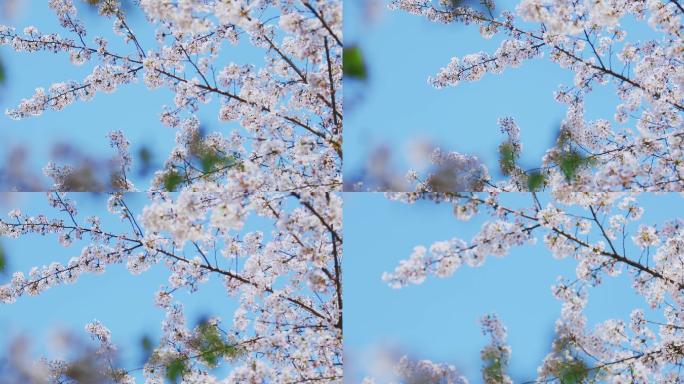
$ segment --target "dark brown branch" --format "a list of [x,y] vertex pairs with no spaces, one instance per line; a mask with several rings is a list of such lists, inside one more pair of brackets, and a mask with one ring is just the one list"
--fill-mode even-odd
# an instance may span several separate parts
[[308,1],[302,1],[303,5],[309,9],[316,17],[322,24],[323,26],[333,38],[339,46],[343,47],[343,43],[342,42],[332,30],[325,20],[324,19],[321,14],[318,13]]

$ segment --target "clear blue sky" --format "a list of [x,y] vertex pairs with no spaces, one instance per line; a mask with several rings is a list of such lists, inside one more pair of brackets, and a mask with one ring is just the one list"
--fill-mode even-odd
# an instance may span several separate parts
[[[457,221],[450,206],[422,202],[413,206],[386,199],[382,193],[345,193],[345,250],[344,267],[346,375],[349,383],[358,383],[363,372],[362,362],[368,351],[383,345],[403,349],[415,357],[454,364],[474,383],[481,383],[479,351],[489,341],[482,334],[477,321],[481,315],[496,312],[508,329],[512,355],[510,373],[515,382],[534,378],[536,369],[548,351],[552,340],[554,323],[559,315],[561,303],[553,297],[550,288],[558,276],[574,277],[576,263],[573,259],[556,260],[544,247],[542,240],[537,245],[514,248],[506,258],[489,257],[481,268],[462,267],[449,279],[428,278],[425,283],[397,290],[389,288],[381,279],[382,272],[394,270],[399,261],[408,258],[415,245],[430,246],[433,242],[458,237],[468,240],[479,230],[486,216],[479,216],[468,222]],[[606,277],[604,285],[590,291],[586,313],[591,325],[610,318],[629,319],[629,313],[636,307],[648,308],[643,299],[632,291],[629,274],[616,278]],[[679,217],[684,204],[680,195],[645,195],[639,198],[646,208],[642,223],[655,224]],[[503,201],[516,206],[527,206],[531,202],[528,194],[508,194]],[[545,205],[549,196],[542,196]]]
[[[559,84],[572,84],[573,74],[545,58],[528,61],[518,68],[509,68],[499,75],[487,74],[476,83],[462,82],[457,86],[438,90],[427,83],[428,76],[433,76],[454,57],[482,51],[493,53],[500,44],[501,38],[483,40],[475,26],[431,23],[423,17],[387,9],[388,0],[345,0],[344,28],[346,46],[357,45],[362,49],[369,72],[368,84],[360,86],[350,81],[345,82],[345,174],[363,165],[369,152],[378,145],[386,145],[393,149],[396,163],[402,172],[406,171],[405,151],[412,139],[428,138],[446,150],[476,155],[488,165],[491,174],[497,175],[497,147],[503,140],[497,121],[498,117],[510,116],[515,118],[520,127],[523,146],[521,165],[530,168],[539,166],[543,153],[554,144],[559,124],[566,114],[565,106],[554,101],[553,94]],[[595,91],[586,98],[586,119],[604,118],[612,120],[616,103],[613,85],[595,87]],[[637,24],[630,20],[624,20],[631,39],[638,40],[655,35],[643,23]],[[497,8],[510,10],[518,1],[497,0]],[[368,4],[376,10],[374,22],[368,21]]]

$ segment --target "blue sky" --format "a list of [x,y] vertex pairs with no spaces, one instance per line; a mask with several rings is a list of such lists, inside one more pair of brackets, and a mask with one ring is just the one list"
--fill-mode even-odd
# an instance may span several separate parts
[[[475,26],[431,23],[423,17],[387,9],[388,0],[347,0],[344,6],[345,45],[358,45],[362,50],[370,73],[366,85],[345,81],[346,112],[345,121],[345,175],[364,165],[370,151],[381,144],[393,149],[396,164],[403,173],[407,170],[406,150],[413,139],[428,139],[446,150],[477,155],[489,168],[492,175],[498,174],[497,147],[504,139],[499,130],[496,119],[506,116],[514,117],[521,129],[522,152],[521,165],[530,168],[539,166],[543,153],[554,144],[559,125],[565,115],[565,106],[554,101],[553,94],[559,84],[572,84],[573,74],[544,58],[527,61],[520,68],[509,68],[499,75],[487,74],[477,82],[462,82],[457,86],[438,90],[428,84],[427,79],[449,63],[451,58],[481,51],[493,53],[501,42],[501,38],[483,39]],[[599,86],[586,99],[586,119],[604,118],[612,120],[616,103],[613,85]],[[638,40],[656,35],[643,24],[626,18],[623,24],[628,29],[629,39]],[[499,0],[496,7],[510,10],[517,1]],[[372,23],[367,16],[369,7],[374,15]]]
[[[515,248],[504,258],[489,257],[481,268],[460,267],[451,278],[443,279],[432,277],[421,285],[394,290],[381,281],[382,272],[394,270],[399,261],[408,258],[415,245],[428,246],[434,242],[459,237],[469,241],[487,217],[483,214],[467,222],[456,221],[450,205],[421,202],[413,206],[389,200],[382,193],[344,193],[345,246],[344,267],[346,375],[349,383],[360,381],[372,350],[381,346],[387,346],[402,350],[417,358],[454,364],[474,383],[481,383],[479,351],[489,341],[482,334],[477,321],[484,314],[495,312],[507,327],[512,353],[510,374],[515,382],[533,379],[537,368],[548,351],[552,340],[554,323],[559,315],[561,303],[553,297],[550,288],[559,275],[573,278],[576,264],[572,259],[556,260],[545,248],[541,240],[535,245]],[[632,290],[628,274],[615,278],[606,277],[604,285],[590,291],[586,313],[591,325],[610,318],[628,319],[630,311],[637,307],[648,309],[643,299]],[[646,210],[640,223],[655,224],[678,217],[684,205],[681,195],[644,195],[639,198]],[[532,203],[528,194],[506,194],[504,201],[515,206],[526,206]],[[542,196],[542,204],[546,204],[549,196]]]

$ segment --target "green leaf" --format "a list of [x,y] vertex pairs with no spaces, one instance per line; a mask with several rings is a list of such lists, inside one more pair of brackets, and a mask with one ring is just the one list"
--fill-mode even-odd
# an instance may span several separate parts
[[6,77],[6,72],[4,64],[0,60],[0,84],[5,83]]
[[191,343],[191,345],[200,351],[199,358],[207,367],[212,368],[217,366],[221,358],[226,357],[237,357],[241,352],[236,346],[232,345],[224,340],[219,330],[216,326],[209,323],[203,323],[198,328],[198,335]]
[[500,350],[492,346],[487,346],[482,352],[481,357],[484,363],[482,370],[483,381],[487,384],[495,384],[503,382],[506,375],[505,372],[508,366],[508,362],[506,358],[501,358],[503,357]]
[[231,166],[236,164],[236,159],[232,156],[224,156],[212,150],[208,150],[201,154],[200,159],[202,169],[204,173],[210,173],[215,171],[219,169],[224,169]]
[[545,175],[537,171],[530,173],[527,178],[528,190],[532,192],[540,190],[546,182],[546,178]]
[[563,362],[558,368],[557,366],[558,372],[557,377],[559,378],[562,384],[580,384],[584,382],[589,376],[589,372],[588,368],[584,362],[579,360],[572,360]]
[[360,48],[356,46],[348,47],[343,49],[343,72],[344,76],[361,80],[367,80],[368,75],[363,54]]
[[0,273],[4,272],[7,266],[6,254],[4,248],[1,243],[0,246]]
[[501,171],[504,175],[508,175],[514,170],[516,166],[516,162],[519,156],[518,152],[513,144],[509,142],[506,142],[499,145],[499,163]]
[[558,164],[567,181],[569,182],[573,180],[580,169],[590,163],[588,159],[578,152],[573,150],[573,151],[566,152],[560,155],[557,161]]
[[555,340],[553,344],[553,354],[557,357],[550,367],[550,372],[559,380],[561,384],[583,384],[591,381],[592,383],[599,371],[591,368],[581,359],[576,356],[573,345],[574,343],[571,339],[563,337]]
[[169,171],[164,177],[163,181],[165,190],[169,192],[171,192],[175,191],[177,186],[182,183],[182,178],[180,174],[174,170]]
[[170,380],[171,382],[175,383],[179,379],[187,372],[188,368],[184,359],[176,358],[166,365],[166,378]]

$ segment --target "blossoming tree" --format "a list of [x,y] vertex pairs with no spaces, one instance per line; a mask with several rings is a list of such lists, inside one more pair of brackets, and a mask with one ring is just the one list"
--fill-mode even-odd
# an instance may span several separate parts
[[[456,86],[463,81],[476,81],[489,74],[499,74],[533,59],[544,58],[573,73],[573,85],[560,85],[553,97],[568,108],[555,145],[545,153],[539,168],[525,169],[519,163],[521,151],[520,128],[512,117],[502,117],[499,122],[504,139],[499,148],[499,166],[505,180],[494,180],[487,169],[467,154],[435,152],[432,159],[438,170],[424,176],[412,171],[407,176],[415,192],[390,193],[390,197],[409,203],[422,199],[453,205],[455,215],[464,221],[477,214],[490,218],[470,241],[455,238],[415,248],[410,257],[382,277],[393,288],[422,283],[430,276],[449,277],[461,266],[480,267],[487,256],[506,256],[511,248],[542,240],[551,255],[557,258],[573,257],[577,262],[576,276],[561,278],[551,291],[563,303],[551,351],[539,367],[535,382],[683,383],[681,368],[684,357],[684,269],[684,236],[681,219],[663,223],[639,223],[644,209],[638,202],[643,195],[622,194],[617,191],[682,191],[684,184],[682,164],[684,145],[681,40],[683,8],[677,0],[587,1],[521,0],[514,9],[497,13],[494,1],[392,0],[389,7],[425,17],[430,22],[447,24],[458,23],[477,26],[484,39],[498,38],[500,45],[493,53],[480,52],[453,59],[427,81],[437,88]],[[629,319],[609,319],[591,330],[584,312],[590,291],[608,278],[628,273],[635,292],[642,296],[647,309],[635,308]],[[487,384],[512,382],[505,372],[511,351],[505,344],[505,328],[493,314],[483,320],[483,329],[492,336],[492,343],[482,351],[482,378]],[[396,365],[399,382],[467,383],[453,366],[425,361],[412,361],[404,358]],[[619,101],[614,111],[601,111],[603,118],[587,121],[585,99],[598,86],[610,86]],[[532,191],[528,207],[506,206],[503,191]],[[641,28],[644,23],[650,30],[643,39],[631,37],[629,27]],[[451,165],[442,173],[446,158]],[[535,192],[544,189],[550,194],[539,195]]]
[[[53,215],[33,215],[12,209],[9,219],[0,221],[0,236],[14,238],[36,234],[55,237],[62,246],[70,247],[75,240],[88,242],[71,260],[56,260],[51,264],[13,273],[10,282],[0,286],[0,301],[7,306],[27,295],[37,295],[61,285],[76,283],[81,275],[102,273],[111,265],[124,264],[131,274],[142,274],[153,265],[160,264],[168,268],[168,284],[160,289],[150,301],[167,314],[161,327],[162,337],[142,369],[147,383],[162,383],[166,379],[187,383],[340,382],[342,375],[342,300],[341,274],[342,234],[341,197],[327,192],[248,194],[227,191],[199,192],[184,191],[175,196],[154,193],[141,213],[133,213],[126,202],[126,194],[114,194],[109,199],[109,211],[128,224],[128,231],[112,232],[103,226],[98,215],[80,219],[75,201],[65,193],[48,193],[49,203],[55,210]],[[211,280],[222,281],[226,296],[215,298],[217,310],[229,295],[239,304],[232,319],[212,317],[193,328],[188,326],[181,301],[174,298],[174,291],[195,292]],[[87,367],[101,382],[132,383],[138,367],[120,367],[113,364],[116,348],[111,341],[111,333],[102,323],[87,324],[86,331],[100,344],[94,354],[98,359]],[[16,364],[17,375],[38,383],[79,382],[77,374],[84,374],[76,362],[43,360],[33,364]],[[242,227],[250,216],[261,217],[271,223],[271,233]],[[227,361],[230,369],[226,377],[213,376],[212,369]]]
[[[562,310],[556,324],[556,335],[550,352],[538,369],[536,382],[682,383],[681,365],[684,360],[684,309],[682,303],[684,296],[684,222],[679,218],[661,223],[643,222],[645,194],[607,192],[603,193],[571,192],[564,191],[551,194],[529,193],[530,206],[514,206],[506,202],[506,194],[488,193],[393,193],[391,197],[410,204],[423,199],[451,205],[457,219],[468,220],[477,215],[490,216],[477,234],[469,241],[457,237],[434,243],[428,248],[417,245],[408,259],[401,261],[394,271],[385,273],[382,279],[394,288],[423,283],[430,276],[445,278],[452,276],[461,267],[480,267],[490,256],[505,257],[513,247],[520,247],[542,241],[549,254],[558,259],[573,258],[577,262],[574,276],[562,276],[551,289],[554,296],[562,302]],[[592,291],[607,281],[622,275],[631,280],[632,289],[643,299],[643,306],[634,308],[629,319],[609,319],[593,327],[584,312]],[[505,372],[510,350],[505,344],[505,330],[496,317],[488,316],[483,324],[485,331],[492,334],[492,344],[483,350],[483,378],[486,383],[512,382]],[[468,382],[452,367],[425,361],[412,363],[410,372],[444,377],[444,383]],[[406,377],[406,361],[397,365],[402,377]]]
[[[6,114],[16,120],[54,112],[143,80],[145,89],[167,88],[174,97],[158,111],[161,123],[177,130],[176,145],[152,180],[146,208],[136,213],[127,206],[125,191],[136,190],[128,178],[134,157],[129,153],[129,141],[119,130],[108,135],[119,165],[107,208],[129,227],[124,231],[107,230],[97,215],[81,219],[73,195],[67,194],[74,169],[50,163],[43,171],[54,180],[53,192],[47,195],[54,212],[24,213],[16,209],[0,222],[0,236],[12,238],[37,235],[55,236],[64,247],[72,247],[75,240],[88,242],[73,258],[13,273],[9,282],[0,286],[0,300],[4,306],[59,285],[75,283],[82,274],[101,273],[112,264],[124,264],[132,274],[141,274],[157,263],[168,269],[169,283],[154,296],[154,304],[166,313],[160,341],[143,367],[123,367],[116,364],[116,348],[109,330],[97,320],[84,328],[99,345],[84,361],[13,361],[10,379],[43,383],[92,382],[132,383],[141,369],[146,382],[223,383],[284,383],[341,382],[342,374],[342,291],[341,282],[342,232],[341,199],[335,192],[341,187],[342,97],[341,1],[144,0],[133,2],[154,30],[154,36],[140,36],[117,0],[87,1],[97,5],[101,17],[110,19],[121,43],[88,34],[86,26],[78,17],[78,4],[68,0],[51,0],[47,2],[64,30],[45,33],[32,25],[21,29],[0,25],[0,43],[20,52],[44,51],[67,55],[74,65],[91,67],[91,73],[80,81],[62,81],[40,89]],[[180,289],[194,292],[211,279],[219,281],[239,305],[232,318],[211,317],[194,328],[188,326],[182,303],[172,294]],[[228,44],[245,46],[247,50],[261,52],[264,62],[245,65],[234,64],[222,53]],[[210,133],[202,132],[198,110],[214,102],[218,120],[226,123]],[[260,217],[271,224],[270,233],[248,229],[247,217]],[[228,361],[228,373],[222,375],[213,369]]]
[[[244,178],[251,188],[267,191],[286,190],[320,186],[335,190],[340,184],[342,119],[341,72],[341,1],[165,1],[147,0],[136,2],[154,29],[155,35],[143,38],[136,33],[117,0],[97,0],[100,15],[112,20],[114,31],[125,44],[125,50],[100,36],[90,37],[71,0],[50,0],[48,4],[64,29],[65,37],[57,31],[44,33],[34,26],[28,26],[19,31],[10,26],[0,26],[0,43],[20,52],[46,51],[68,55],[75,66],[92,66],[92,72],[82,80],[57,82],[46,88],[38,88],[33,95],[6,112],[11,118],[20,119],[43,114],[46,110],[59,111],[73,103],[91,100],[99,93],[110,93],[141,80],[149,90],[165,87],[174,94],[169,106],[161,106],[159,114],[162,124],[178,129],[176,146],[168,156],[164,169],[159,171],[152,182],[152,189],[173,189],[190,184],[219,184],[227,178]],[[219,104],[218,121],[238,121],[240,128],[201,134],[196,113],[204,104]],[[263,52],[263,63],[239,65],[229,61],[222,53],[228,44],[245,45],[245,49]],[[69,171],[49,164],[45,172],[56,180],[55,190],[60,188],[59,180]],[[132,190],[130,183],[121,183],[119,190]],[[122,137],[117,137],[119,145],[126,140]]]
[[[389,7],[425,17],[430,22],[446,24],[459,23],[478,27],[483,38],[500,40],[499,48],[492,52],[479,52],[454,58],[427,81],[436,88],[457,86],[462,82],[473,82],[492,74],[501,74],[508,68],[518,67],[533,59],[545,59],[572,73],[574,77],[573,84],[560,84],[554,95],[556,101],[567,106],[567,114],[561,123],[557,143],[545,153],[538,168],[524,168],[518,162],[523,147],[519,136],[520,128],[511,117],[501,117],[500,124],[504,137],[499,148],[500,170],[507,178],[495,181],[481,166],[468,165],[481,176],[465,190],[497,190],[502,191],[568,188],[587,191],[626,190],[661,191],[680,191],[684,188],[682,112],[684,108],[681,52],[683,7],[678,0],[589,1],[521,0],[514,9],[498,12],[491,0],[475,2],[444,0],[392,0]],[[588,121],[586,99],[599,86],[615,90],[616,109],[598,111],[602,118]],[[434,185],[432,175],[423,177],[413,172],[407,176],[419,191],[445,191],[443,184]],[[462,163],[467,164],[471,156],[453,153],[458,173]],[[437,152],[434,162],[441,163],[445,156]]]

